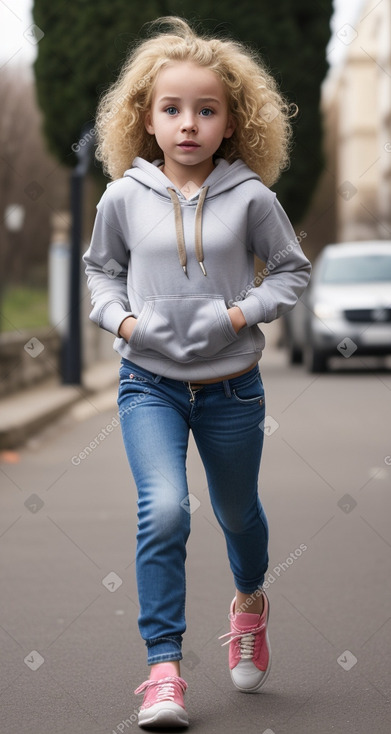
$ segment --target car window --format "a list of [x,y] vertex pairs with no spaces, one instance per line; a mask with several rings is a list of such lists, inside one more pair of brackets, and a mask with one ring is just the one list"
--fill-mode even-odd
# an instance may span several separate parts
[[377,255],[364,255],[330,258],[324,260],[321,271],[320,279],[321,283],[334,284],[391,281],[391,255]]

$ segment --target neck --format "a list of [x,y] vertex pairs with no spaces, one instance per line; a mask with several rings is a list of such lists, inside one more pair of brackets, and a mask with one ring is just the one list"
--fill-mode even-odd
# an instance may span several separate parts
[[214,169],[214,164],[212,159],[203,162],[203,164],[195,166],[178,167],[174,165],[169,161],[165,161],[161,169],[163,173],[167,176],[178,189],[192,192],[199,189],[210,174]]

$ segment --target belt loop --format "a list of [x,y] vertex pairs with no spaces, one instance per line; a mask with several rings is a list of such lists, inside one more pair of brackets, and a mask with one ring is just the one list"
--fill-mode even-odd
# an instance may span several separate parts
[[159,383],[161,381],[162,377],[161,375],[155,375],[154,380],[155,383]]
[[229,380],[224,380],[223,382],[225,395],[226,397],[231,398],[231,390],[229,382]]

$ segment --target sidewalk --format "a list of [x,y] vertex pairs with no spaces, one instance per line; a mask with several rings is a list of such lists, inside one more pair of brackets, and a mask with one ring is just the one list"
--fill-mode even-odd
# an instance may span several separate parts
[[38,430],[51,423],[75,404],[87,397],[100,392],[117,383],[119,366],[118,360],[114,359],[109,361],[100,363],[84,371],[82,375],[82,385],[68,385],[60,384],[54,379],[48,380],[32,388],[18,392],[11,396],[0,401],[0,450],[14,449],[26,442],[26,440]]

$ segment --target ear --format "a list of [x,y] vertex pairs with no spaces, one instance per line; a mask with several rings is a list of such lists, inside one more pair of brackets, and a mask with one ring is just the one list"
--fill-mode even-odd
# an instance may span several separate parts
[[145,127],[148,133],[152,135],[154,134],[154,126],[152,122],[152,116],[150,111],[148,111],[145,116],[144,121]]
[[236,127],[236,122],[235,118],[231,115],[228,116],[227,126],[223,137],[226,138],[230,138],[233,134]]

